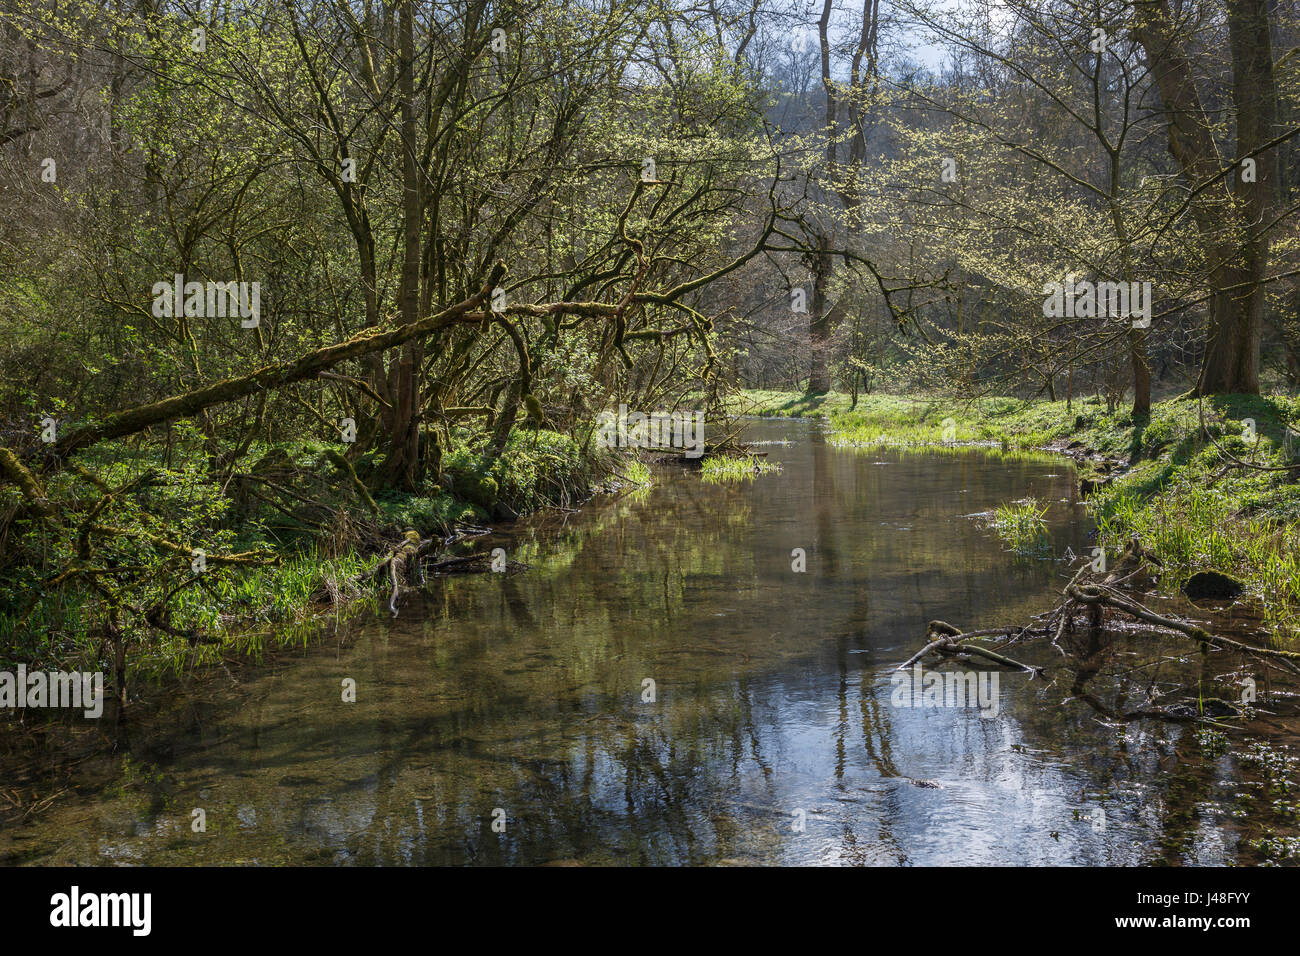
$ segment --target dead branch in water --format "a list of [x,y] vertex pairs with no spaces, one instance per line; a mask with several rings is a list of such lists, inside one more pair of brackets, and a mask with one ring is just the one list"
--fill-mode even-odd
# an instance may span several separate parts
[[1295,674],[1300,674],[1300,668],[1296,662],[1300,660],[1300,652],[1258,647],[1218,636],[1188,622],[1156,613],[1135,600],[1107,586],[1093,584],[1077,585],[1073,584],[1066,590],[1071,599],[1085,606],[1099,606],[1121,611],[1137,619],[1153,625],[1180,633],[1201,643],[1225,649],[1230,649],[1263,658]]
[[[428,574],[468,572],[486,570],[493,554],[489,549],[459,556],[446,557],[430,562],[425,557],[467,536],[459,532],[440,542],[435,538],[422,538],[415,530],[408,530],[401,541],[393,547],[371,568],[352,579],[351,583],[358,587],[373,586],[383,581],[389,589],[389,610],[395,618],[398,613],[397,602],[403,590],[411,586],[410,582],[418,572],[420,586],[426,584]],[[328,587],[318,591],[314,597],[318,600],[333,599],[334,593]],[[506,564],[507,571],[519,571],[528,567],[518,562],[511,561]],[[487,532],[483,529],[470,529],[475,536]]]
[[[1072,577],[1062,592],[1063,600],[1039,619],[1045,622],[1042,627],[1005,627],[965,632],[943,621],[930,621],[926,628],[926,645],[896,669],[905,669],[932,653],[945,657],[960,653],[983,658],[1036,675],[1043,672],[1043,668],[1025,664],[968,642],[972,639],[1001,635],[1014,644],[1030,636],[1051,635],[1051,644],[1064,654],[1059,642],[1079,615],[1086,618],[1093,636],[1101,632],[1106,609],[1167,632],[1189,638],[1206,649],[1210,647],[1236,652],[1300,676],[1300,652],[1258,646],[1223,637],[1181,618],[1153,611],[1122,589],[1161,562],[1133,538],[1112,571],[1103,577],[1086,562]],[[1120,710],[1110,707],[1084,688],[1085,682],[1099,671],[1095,653],[1081,665],[1070,700],[1082,700],[1110,720],[1126,722],[1146,718],[1217,724],[1217,718],[1240,715],[1241,707],[1215,698],[1199,699],[1197,709],[1181,703],[1163,707],[1150,697],[1145,704],[1134,709]]]
[[[410,530],[405,533],[403,540],[389,551],[373,568],[357,577],[357,583],[379,580],[385,573],[391,588],[389,602],[389,610],[395,618],[398,613],[396,603],[404,582],[419,565],[417,559],[435,543],[433,538],[422,539],[416,531]],[[421,581],[423,584],[423,574],[421,570]]]
[[927,646],[895,669],[904,670],[931,653],[947,656],[962,654],[978,656],[1002,665],[1027,672],[1032,678],[1043,672],[1043,668],[1022,663],[978,645],[962,642],[987,636],[1002,635],[1007,637],[1018,636],[1024,632],[1023,628],[987,629],[963,633],[952,625],[937,620],[930,622],[927,628]]

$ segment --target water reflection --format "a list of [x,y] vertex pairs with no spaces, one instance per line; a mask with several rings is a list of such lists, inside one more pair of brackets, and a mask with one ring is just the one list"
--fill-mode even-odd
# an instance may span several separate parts
[[[158,714],[126,726],[112,755],[81,739],[82,761],[43,764],[10,733],[6,761],[28,789],[67,786],[67,794],[26,820],[11,814],[0,837],[3,862],[478,864],[621,863],[903,864],[1225,862],[1240,851],[1224,808],[1233,792],[1211,762],[1179,759],[1187,732],[1177,727],[1133,725],[1120,735],[1081,703],[1062,704],[1072,685],[1003,672],[996,719],[971,708],[891,707],[890,668],[915,651],[931,618],[979,627],[1024,620],[1045,606],[1064,569],[1057,561],[1013,562],[972,514],[1029,493],[1052,502],[1052,553],[1086,548],[1086,522],[1065,467],[1052,461],[998,461],[979,454],[856,453],[832,448],[812,424],[762,422],[750,437],[795,441],[767,448],[784,470],[742,485],[705,485],[693,474],[664,473],[650,494],[530,522],[491,542],[532,567],[525,574],[447,577],[404,606],[398,620],[370,620],[312,647],[282,654],[272,666],[208,675],[156,703]],[[191,832],[192,809],[206,810],[207,832]],[[341,701],[344,678],[357,682],[357,703]],[[806,572],[791,569],[795,548],[806,551]]]

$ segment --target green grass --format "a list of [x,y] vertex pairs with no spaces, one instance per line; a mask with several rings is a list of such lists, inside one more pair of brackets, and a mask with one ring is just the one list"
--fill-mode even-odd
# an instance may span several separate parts
[[619,469],[620,474],[628,483],[640,487],[647,487],[653,483],[653,476],[649,467],[643,462],[634,458],[629,458]]
[[[832,425],[833,441],[845,446],[881,446],[904,447],[944,445],[986,445],[1009,449],[1039,447],[1068,433],[1071,419],[1064,403],[1032,403],[1005,397],[990,397],[963,401],[947,399],[886,395],[862,395],[854,409],[849,396],[838,393],[812,396],[757,390],[744,391],[734,408],[765,417],[806,417],[824,419]],[[1074,412],[1081,413],[1089,407],[1075,402]]]
[[747,481],[752,480],[759,475],[780,472],[780,465],[763,459],[746,456],[710,456],[703,459],[701,466],[701,479],[707,483],[717,483]]
[[1003,541],[1017,554],[1028,555],[1040,552],[1046,540],[1048,528],[1045,518],[1048,509],[1047,505],[1031,497],[1020,501],[1000,505],[995,511],[990,524]]
[[[1116,554],[1134,534],[1165,563],[1161,589],[1173,593],[1197,570],[1216,570],[1240,579],[1262,608],[1264,619],[1278,641],[1294,641],[1300,633],[1300,470],[1264,472],[1239,468],[1224,469],[1228,453],[1240,459],[1275,467],[1284,464],[1283,429],[1300,421],[1300,399],[1287,396],[1223,395],[1204,400],[1205,434],[1201,430],[1201,409],[1195,399],[1173,399],[1155,404],[1149,417],[1136,419],[1124,409],[1111,413],[1095,402],[1034,402],[995,396],[970,401],[885,395],[862,395],[855,409],[847,396],[835,393],[813,396],[750,390],[741,399],[751,415],[821,417],[829,422],[834,443],[849,447],[893,447],[931,452],[976,447],[998,455],[1038,454],[1080,441],[1080,450],[1122,461],[1129,467],[1087,501],[1098,527],[1100,543]],[[1013,549],[1033,523],[1028,514],[1000,515]],[[1080,473],[1087,476],[1094,468],[1084,461]],[[1254,421],[1253,439],[1246,420]]]
[[833,392],[815,395],[769,390],[744,390],[732,407],[735,412],[780,417],[811,418],[825,418],[835,411],[847,411],[851,403],[850,396]]
[[[210,591],[192,588],[182,593],[174,605],[176,617],[200,624],[207,633],[222,634],[242,653],[259,658],[269,644],[276,646],[301,645],[323,625],[322,611],[331,607],[335,617],[351,617],[374,605],[373,596],[353,582],[373,566],[376,558],[352,552],[329,560],[297,554],[281,563],[237,576],[216,578]],[[134,674],[156,680],[198,663],[214,663],[221,659],[222,645],[206,644],[193,649],[183,638],[151,641],[132,661]],[[318,602],[321,595],[332,589],[342,600],[337,606]]]

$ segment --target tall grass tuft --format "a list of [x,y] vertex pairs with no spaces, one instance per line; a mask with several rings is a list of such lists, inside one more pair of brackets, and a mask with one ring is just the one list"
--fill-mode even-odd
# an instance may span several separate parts
[[1016,553],[1022,555],[1033,555],[1044,551],[1047,543],[1047,523],[1045,519],[1048,506],[1033,498],[1028,498],[1021,501],[1000,505],[994,512],[991,525],[1002,540]]
[[746,456],[738,457],[716,457],[710,456],[701,461],[702,480],[707,483],[720,483],[752,480],[760,474],[780,473],[780,465],[763,459]]

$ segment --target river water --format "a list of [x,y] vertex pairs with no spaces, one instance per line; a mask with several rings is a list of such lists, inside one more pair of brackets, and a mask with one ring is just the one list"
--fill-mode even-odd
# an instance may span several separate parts
[[[710,485],[685,466],[662,467],[648,493],[599,497],[578,513],[541,515],[492,538],[527,572],[445,576],[407,599],[395,620],[383,609],[253,665],[210,668],[132,705],[122,722],[62,722],[33,730],[0,723],[0,851],[2,863],[517,864],[1094,864],[1251,862],[1248,841],[1277,822],[1257,808],[1260,782],[1186,726],[1145,721],[1119,727],[1070,695],[1074,666],[1051,646],[1021,646],[1007,653],[1050,668],[1045,678],[1001,671],[994,698],[921,707],[892,683],[893,668],[921,647],[927,621],[939,618],[969,629],[1023,622],[1049,606],[1068,574],[1060,555],[1092,547],[1069,463],[1044,457],[1009,460],[972,450],[947,454],[835,449],[815,423],[760,421],[748,433],[784,470],[741,484]],[[975,515],[1028,494],[1051,503],[1049,543],[1038,557],[1017,559]],[[1136,635],[1109,648],[1116,661],[1179,650]],[[356,683],[355,703],[342,699],[348,679]]]

